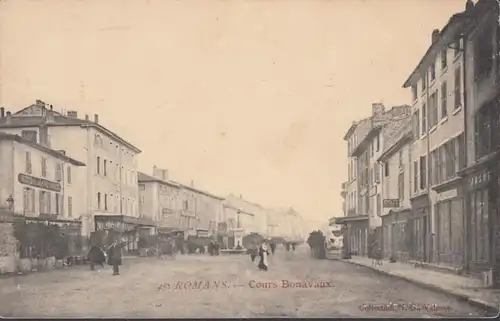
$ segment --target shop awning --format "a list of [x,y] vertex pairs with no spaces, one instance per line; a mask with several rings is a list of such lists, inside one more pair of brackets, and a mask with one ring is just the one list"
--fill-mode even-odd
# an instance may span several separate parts
[[356,215],[354,216],[349,216],[338,218],[336,219],[335,223],[338,224],[346,224],[352,222],[367,220],[368,220],[368,215]]
[[123,215],[95,215],[94,218],[96,222],[99,221],[103,221],[122,222],[128,224],[130,224],[140,226],[148,226],[155,227],[156,225],[153,220],[152,220],[148,218],[141,217],[143,218]]

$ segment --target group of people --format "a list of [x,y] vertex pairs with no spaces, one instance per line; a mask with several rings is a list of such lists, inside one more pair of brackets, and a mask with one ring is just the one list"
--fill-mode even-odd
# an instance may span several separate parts
[[88,260],[90,264],[90,269],[95,271],[95,266],[99,266],[104,267],[105,262],[106,262],[113,267],[113,275],[119,275],[119,267],[122,263],[122,250],[125,244],[125,243],[114,241],[107,249],[103,249],[98,245],[92,245],[89,250],[88,256]]

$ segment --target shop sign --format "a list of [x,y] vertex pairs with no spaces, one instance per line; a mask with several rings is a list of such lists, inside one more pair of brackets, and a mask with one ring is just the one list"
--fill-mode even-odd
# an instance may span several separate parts
[[400,206],[400,200],[398,199],[384,199],[383,202],[383,207],[386,208],[396,208]]
[[28,185],[35,187],[52,191],[59,192],[61,191],[61,186],[59,183],[39,178],[24,174],[23,175],[22,173],[18,175],[18,180],[21,184]]
[[174,211],[168,208],[162,208],[162,214],[172,214],[173,212]]

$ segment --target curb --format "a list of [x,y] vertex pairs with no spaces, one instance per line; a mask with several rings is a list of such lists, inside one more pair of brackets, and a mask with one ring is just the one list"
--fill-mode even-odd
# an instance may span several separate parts
[[451,290],[448,290],[433,284],[431,284],[416,280],[397,273],[380,270],[360,263],[349,260],[340,259],[341,261],[358,266],[374,271],[380,274],[401,279],[421,287],[432,291],[441,293],[453,296],[458,299],[465,302],[471,306],[478,308],[484,309],[488,314],[488,316],[492,316],[496,317],[500,312],[499,307],[491,303],[483,301],[483,300],[470,297],[466,294]]

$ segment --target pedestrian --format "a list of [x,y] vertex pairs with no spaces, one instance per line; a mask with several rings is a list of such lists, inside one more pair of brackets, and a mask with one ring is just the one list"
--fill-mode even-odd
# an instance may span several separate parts
[[295,243],[292,243],[292,251],[295,251],[296,245]]
[[276,248],[276,243],[272,242],[271,244],[270,242],[271,253],[274,255]]
[[109,250],[108,260],[110,265],[112,265],[113,269],[113,276],[117,275],[121,275],[119,273],[119,267],[122,263],[122,246],[115,241],[111,246]]
[[104,267],[104,263],[106,259],[104,251],[97,245],[93,245],[89,250],[88,257],[87,255],[90,266],[90,270],[94,270],[96,265],[101,265],[99,266]]
[[268,260],[267,258],[269,254],[268,248],[266,244],[264,243],[260,246],[259,251],[260,260],[258,266],[261,271],[267,271],[268,269]]

